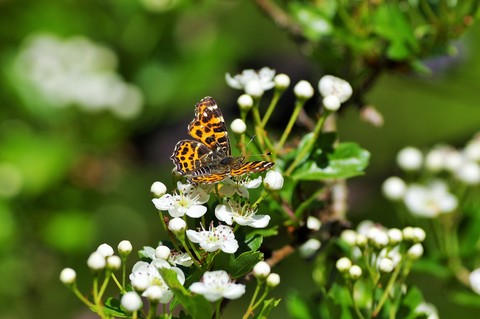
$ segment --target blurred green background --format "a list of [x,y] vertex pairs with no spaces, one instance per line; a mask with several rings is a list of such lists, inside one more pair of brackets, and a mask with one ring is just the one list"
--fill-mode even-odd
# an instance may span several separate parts
[[[96,318],[57,279],[62,268],[71,267],[77,270],[80,287],[85,290],[91,282],[85,259],[99,244],[106,242],[115,247],[120,240],[129,239],[137,251],[144,245],[154,246],[162,237],[156,212],[150,201],[149,189],[152,182],[160,180],[172,188],[170,155],[177,140],[186,137],[186,127],[192,117],[194,104],[206,95],[214,96],[229,122],[239,113],[234,104],[240,92],[228,88],[224,81],[225,73],[235,74],[245,68],[270,67],[291,77],[293,83],[304,78],[316,86],[323,70],[303,56],[291,38],[279,29],[250,1],[126,0],[0,0],[0,266],[0,318]],[[439,56],[426,62],[434,72],[429,76],[384,74],[366,99],[384,115],[385,126],[377,128],[361,121],[357,109],[348,109],[338,117],[339,138],[357,142],[373,153],[366,176],[351,180],[350,217],[355,221],[372,218],[393,227],[397,219],[380,195],[380,186],[384,177],[395,173],[394,157],[397,150],[408,145],[426,147],[442,142],[460,145],[480,129],[479,85],[480,81],[480,28],[476,26],[454,44],[459,53],[452,57]],[[457,306],[441,293],[450,288],[420,276],[416,279],[424,291],[427,300],[436,304],[442,317],[449,318],[462,311],[462,318],[475,318],[475,310]],[[284,297],[289,290],[297,289],[308,295],[310,282],[309,271],[296,272],[291,269],[309,269],[313,266],[293,255],[278,267],[284,285],[277,293]],[[272,120],[272,132],[286,124],[292,106],[292,92],[288,90]],[[284,305],[274,311],[275,318],[284,318]],[[235,319],[235,308],[229,308],[230,317]]]

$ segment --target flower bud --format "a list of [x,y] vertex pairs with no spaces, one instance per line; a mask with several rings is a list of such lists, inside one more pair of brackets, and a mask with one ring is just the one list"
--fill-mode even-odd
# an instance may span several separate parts
[[93,271],[98,271],[104,269],[106,265],[106,261],[105,257],[100,253],[101,252],[95,251],[89,257],[87,261],[87,264],[89,268]]
[[159,302],[162,298],[164,294],[164,293],[161,287],[157,285],[152,285],[148,287],[142,295],[143,296],[150,300],[152,302]]
[[244,121],[242,119],[238,118],[234,120],[233,120],[230,127],[233,132],[237,134],[241,134],[245,133],[246,129],[246,125]]
[[76,280],[76,271],[71,268],[66,268],[62,270],[60,274],[60,281],[65,284],[68,285],[74,284]]
[[165,194],[167,190],[166,186],[162,182],[156,181],[151,186],[150,190],[153,195],[157,198],[158,198]]
[[118,256],[115,255],[107,257],[106,261],[107,265],[107,268],[112,270],[116,270],[120,269],[121,265],[121,258]]
[[391,245],[395,245],[402,241],[403,237],[403,234],[401,230],[396,228],[392,228],[387,231],[387,235],[389,239],[389,244]]
[[280,90],[285,90],[290,84],[290,79],[288,75],[284,74],[279,74],[274,77],[275,88],[276,88]]
[[164,245],[159,245],[155,250],[155,257],[158,258],[162,259],[167,260],[170,255],[171,251],[170,248]]
[[329,95],[325,97],[324,97],[322,102],[325,109],[333,112],[337,111],[340,108],[341,104],[340,100],[337,96],[333,95]]
[[271,270],[269,264],[264,261],[260,261],[255,265],[253,269],[253,273],[256,278],[265,278],[270,274]]
[[435,149],[430,150],[425,157],[425,165],[426,169],[432,172],[437,172],[443,169],[445,165],[445,153],[442,149],[438,148],[433,148]]
[[112,256],[114,253],[114,252],[113,248],[109,245],[105,243],[99,246],[96,251],[98,252],[104,257]]
[[245,93],[249,95],[254,98],[260,98],[264,94],[264,90],[260,81],[255,79],[248,82],[245,86]]
[[301,80],[296,84],[294,88],[294,92],[296,96],[298,99],[307,100],[311,98],[314,94],[314,90],[311,84],[305,80]]
[[308,258],[314,255],[320,248],[321,246],[321,242],[317,239],[315,238],[311,238],[308,240],[299,247],[299,252],[300,256],[304,258]]
[[349,245],[351,246],[355,246],[356,244],[357,236],[357,232],[353,230],[347,229],[348,230],[344,230],[341,234],[341,236],[340,238]]
[[480,295],[480,268],[478,268],[476,269],[470,273],[469,278],[470,285],[472,290],[476,293]]
[[365,247],[368,241],[367,237],[365,235],[361,234],[357,234],[356,241],[356,245],[361,248]]
[[122,240],[118,245],[118,251],[120,255],[124,257],[128,256],[131,252],[133,248],[131,243],[127,240]]
[[266,279],[266,283],[269,287],[273,288],[279,285],[280,281],[280,276],[276,273],[270,273],[267,277]]
[[414,232],[414,228],[410,226],[406,226],[402,231],[404,240],[413,241],[415,237]]
[[406,184],[402,179],[398,177],[392,176],[385,180],[383,184],[382,185],[382,190],[385,197],[391,200],[399,200],[403,198],[406,192],[407,188]]
[[149,279],[145,276],[134,276],[136,277],[131,277],[131,284],[134,289],[138,291],[144,291],[149,285]]
[[284,180],[283,176],[278,172],[273,170],[269,170],[271,171],[268,171],[265,177],[263,182],[265,187],[269,190],[276,191],[274,190],[279,190],[283,187],[284,181]]
[[253,99],[250,95],[246,94],[242,94],[237,100],[237,104],[238,104],[240,109],[244,111],[247,111],[251,109],[254,103]]
[[480,139],[476,139],[476,140],[471,141],[465,146],[464,151],[465,155],[469,160],[479,162],[480,160]]
[[385,273],[389,273],[393,271],[394,267],[394,262],[389,258],[381,258],[378,263],[378,266],[379,270]]
[[314,231],[318,231],[319,230],[321,226],[321,222],[318,218],[311,216],[310,215],[307,219],[306,224],[307,228]]
[[470,162],[471,161],[467,162],[456,170],[456,177],[462,182],[468,185],[476,185],[480,184],[480,165],[475,162],[472,161]]
[[140,297],[137,293],[133,291],[129,291],[124,294],[121,299],[121,304],[123,308],[129,312],[134,312],[140,309],[143,305],[142,301]]
[[186,223],[183,219],[179,217],[175,217],[169,221],[168,228],[171,231],[176,234],[184,232],[186,228]]
[[379,229],[375,227],[371,227],[367,232],[367,237],[374,247],[378,248],[382,248],[388,245],[389,241],[389,239],[385,231]]
[[423,157],[422,153],[417,148],[411,147],[407,147],[403,149],[397,154],[397,163],[399,167],[407,171],[411,171],[420,169],[421,165],[422,165]]
[[424,241],[426,237],[426,234],[424,230],[423,229],[418,227],[414,227],[413,230],[413,238],[414,242],[419,243]]
[[341,257],[343,258],[338,259],[336,263],[336,267],[339,272],[344,273],[348,271],[352,267],[352,263],[350,259],[346,257]]
[[346,81],[340,78],[330,75],[325,75],[319,80],[318,87],[320,94],[325,97],[332,95],[336,96],[340,101],[342,103],[346,101],[352,96],[353,90],[350,84]]
[[419,259],[423,254],[424,250],[422,245],[420,243],[416,243],[418,244],[415,244],[407,250],[407,255],[410,259],[415,260]]
[[362,269],[357,265],[352,265],[349,269],[348,271],[351,279],[354,280],[356,280],[362,276]]

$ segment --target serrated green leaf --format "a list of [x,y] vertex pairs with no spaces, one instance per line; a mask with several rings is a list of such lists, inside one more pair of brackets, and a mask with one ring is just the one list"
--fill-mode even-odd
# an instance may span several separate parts
[[191,317],[201,319],[206,319],[211,318],[212,313],[212,309],[211,305],[203,296],[199,295],[195,295],[190,292],[178,281],[177,274],[174,270],[170,269],[161,268],[159,270],[163,278],[178,300],[179,302]]
[[248,236],[246,239],[245,243],[247,244],[251,251],[256,251],[260,249],[261,245],[263,242],[263,238],[262,236],[258,234],[254,234],[253,236]]
[[328,154],[328,166],[321,168],[314,160],[309,160],[296,170],[293,173],[292,177],[297,180],[321,180],[339,178],[347,178],[362,175],[369,162],[370,153],[355,143],[340,143],[331,154]]
[[229,273],[232,278],[238,278],[245,275],[250,272],[253,268],[255,264],[262,260],[263,260],[263,254],[259,252],[255,251],[249,251],[242,254],[236,258],[233,264],[229,265]]

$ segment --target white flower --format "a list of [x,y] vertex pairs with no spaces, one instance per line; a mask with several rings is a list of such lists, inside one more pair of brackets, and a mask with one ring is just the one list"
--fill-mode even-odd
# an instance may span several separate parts
[[321,243],[318,239],[314,238],[310,238],[304,243],[299,247],[299,253],[301,257],[305,258],[309,258],[313,256],[320,248],[321,247]]
[[259,98],[264,94],[264,90],[261,81],[256,79],[249,82],[245,85],[245,93],[253,97],[254,98]]
[[275,76],[274,79],[275,87],[278,89],[284,90],[285,89],[290,85],[290,77],[287,75],[282,73]]
[[265,278],[270,274],[271,270],[271,268],[269,264],[268,263],[264,261],[260,261],[254,266],[253,271],[254,276],[258,278]]
[[242,119],[238,118],[234,120],[233,120],[230,127],[233,132],[237,134],[241,134],[245,133],[246,129],[246,125],[244,121]]
[[476,269],[470,273],[469,278],[470,285],[473,291],[478,294],[480,295],[480,268],[478,268]]
[[257,209],[251,207],[248,203],[242,204],[238,202],[232,200],[228,200],[225,204],[220,204],[216,206],[215,211],[215,215],[219,221],[223,221],[229,225],[232,225],[234,222],[242,226],[249,226],[255,228],[265,228],[268,224],[270,220],[270,216],[266,215],[256,215]]
[[265,67],[257,71],[250,69],[245,70],[240,74],[238,74],[232,77],[229,73],[226,74],[226,81],[229,86],[235,89],[245,90],[247,85],[253,81],[256,81],[262,90],[265,91],[273,88],[275,84],[273,80],[275,75],[275,70]]
[[388,245],[389,243],[389,239],[387,233],[384,229],[376,227],[372,227],[367,231],[366,235],[369,240],[374,246],[378,248],[382,248]]
[[319,91],[322,96],[325,97],[332,95],[337,97],[340,101],[342,103],[348,100],[351,96],[353,91],[351,85],[346,81],[340,78],[330,75],[324,75],[320,80],[318,84]]
[[65,268],[61,271],[60,276],[60,281],[65,284],[67,285],[72,284],[76,281],[76,271],[71,268]]
[[105,243],[103,244],[102,244],[97,248],[97,252],[99,252],[102,256],[106,257],[111,256],[115,253],[114,252],[113,248],[109,245]]
[[107,257],[106,261],[107,263],[107,267],[112,270],[116,270],[120,269],[121,265],[121,258],[118,256],[115,255]]
[[351,246],[355,246],[356,244],[357,237],[358,235],[356,231],[349,229],[342,231],[340,238],[349,245]]
[[322,103],[325,108],[326,109],[333,112],[337,111],[340,107],[341,106],[341,102],[339,98],[337,96],[333,95],[329,95],[325,97],[324,97],[322,101]]
[[159,198],[151,199],[157,209],[163,211],[167,211],[173,217],[181,217],[186,215],[193,218],[197,218],[202,216],[206,213],[207,209],[203,204],[209,201],[209,195],[199,187],[195,188],[192,184],[183,184],[179,181],[177,185],[178,190],[178,194],[170,195],[171,194],[166,194]]
[[449,171],[455,173],[464,164],[465,160],[464,156],[462,154],[452,147],[447,147],[445,151],[445,168]]
[[419,259],[423,254],[424,250],[422,245],[420,243],[416,243],[418,244],[415,244],[407,250],[407,255],[410,259],[415,260]]
[[300,80],[294,87],[294,92],[297,98],[304,100],[310,99],[314,94],[314,90],[311,84],[304,80]]
[[389,273],[392,272],[395,266],[394,262],[389,258],[380,258],[378,262],[378,266],[379,270],[385,273]]
[[142,295],[143,296],[147,298],[151,301],[156,302],[160,302],[165,296],[166,291],[161,287],[157,285],[153,285],[147,287]]
[[205,272],[200,282],[193,283],[189,288],[192,292],[203,295],[209,302],[214,302],[222,298],[233,299],[237,299],[241,297],[245,292],[245,285],[233,283],[230,279],[229,275],[223,270],[217,270],[219,271]]
[[401,242],[403,238],[403,234],[401,230],[396,228],[392,228],[388,230],[387,233],[389,240],[389,244],[391,245],[395,245]]
[[170,255],[171,251],[170,248],[164,245],[159,245],[155,250],[155,257],[161,259],[167,260]]
[[246,94],[243,94],[239,96],[237,100],[237,104],[238,104],[240,109],[246,111],[250,110],[254,103],[253,99],[250,95]]
[[179,217],[174,217],[176,218],[171,219],[168,224],[168,229],[174,233],[178,233],[183,232],[186,228],[186,223],[183,219]]
[[398,177],[392,176],[385,180],[383,184],[382,185],[382,190],[384,195],[389,199],[393,200],[397,200],[402,199],[405,194],[407,188],[406,184],[402,179]]
[[437,180],[426,187],[424,186],[414,184],[408,187],[404,198],[404,202],[410,212],[414,215],[420,217],[433,218],[443,213],[449,213],[457,209],[458,201],[454,194],[449,193],[446,184]]
[[200,247],[208,252],[212,252],[221,249],[223,252],[232,254],[236,252],[239,246],[237,241],[235,238],[233,231],[230,227],[223,225],[219,225],[218,227],[214,227],[211,224],[209,230],[203,229],[203,226],[201,231],[186,230],[187,235],[190,240],[195,243],[199,243]]
[[272,287],[272,288],[278,286],[280,282],[280,276],[276,273],[270,273],[267,278],[266,281],[267,286]]
[[167,190],[166,186],[162,182],[156,181],[151,186],[150,190],[152,194],[156,197],[160,197],[165,194]]
[[437,172],[442,170],[445,168],[446,164],[446,160],[447,154],[449,151],[449,147],[445,146],[436,146],[427,153],[425,157],[425,167],[429,170],[433,172]]
[[426,315],[426,318],[429,319],[439,319],[438,311],[437,311],[436,307],[432,304],[424,302],[422,302],[416,307],[415,312],[417,314],[422,314]]
[[248,199],[249,195],[248,189],[254,189],[259,187],[262,183],[262,178],[260,175],[258,178],[252,179],[248,177],[243,177],[235,179],[227,178],[221,186],[220,189],[220,193],[222,196],[231,197],[236,193],[239,195]]
[[139,310],[143,305],[142,301],[139,295],[134,291],[129,291],[124,294],[121,299],[121,304],[123,308],[129,312],[134,312]]
[[361,277],[362,273],[362,269],[357,265],[352,265],[349,269],[348,271],[351,279],[355,280]]
[[272,170],[271,170],[266,173],[266,174],[265,178],[263,182],[265,186],[267,189],[275,191],[275,190],[279,190],[283,187],[284,181],[282,174],[276,171]]
[[337,260],[336,265],[337,270],[341,272],[346,272],[352,267],[352,263],[350,259],[346,257],[341,257],[341,258]]
[[468,185],[476,185],[480,184],[480,165],[477,163],[472,161],[468,161],[458,168],[455,173],[457,179],[464,183]]
[[175,265],[180,265],[186,267],[190,267],[193,263],[193,261],[191,257],[186,253],[176,252],[172,252],[170,255],[169,262],[170,262]]
[[421,151],[416,148],[412,147],[407,147],[403,149],[397,154],[397,163],[399,167],[407,171],[417,170],[421,167],[423,159],[423,155],[422,155]]
[[479,162],[480,160],[480,139],[476,138],[478,139],[474,139],[467,143],[467,144],[464,149],[464,153],[467,158],[472,161]]
[[96,271],[104,269],[106,265],[106,260],[104,256],[100,253],[96,251],[89,256],[89,257],[87,261],[87,264],[89,268],[93,271]]
[[129,255],[131,252],[133,248],[131,242],[127,240],[123,240],[118,244],[118,248],[117,246],[120,255],[125,256]]

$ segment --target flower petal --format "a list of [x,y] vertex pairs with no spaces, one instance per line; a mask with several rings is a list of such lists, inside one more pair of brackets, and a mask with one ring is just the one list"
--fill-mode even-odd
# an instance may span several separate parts
[[207,212],[207,208],[205,206],[201,205],[194,205],[190,206],[186,213],[188,217],[196,218],[201,217]]
[[228,225],[232,225],[233,222],[232,217],[233,215],[231,210],[229,206],[221,204],[219,205],[217,205],[215,209],[215,216],[216,216],[218,220],[226,222]]
[[228,299],[237,299],[241,297],[245,292],[245,285],[241,284],[237,284],[231,283],[224,291],[222,296]]

